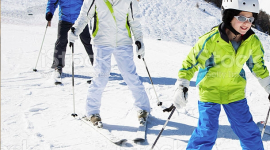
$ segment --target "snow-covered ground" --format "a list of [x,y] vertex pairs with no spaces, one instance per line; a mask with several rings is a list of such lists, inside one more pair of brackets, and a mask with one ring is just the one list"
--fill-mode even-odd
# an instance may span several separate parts
[[[114,135],[129,139],[124,145],[118,146],[109,142],[102,136],[81,122],[70,116],[73,111],[73,100],[71,78],[71,50],[67,48],[65,74],[62,86],[55,86],[51,79],[52,70],[50,69],[54,46],[56,39],[58,16],[54,15],[52,27],[48,28],[41,54],[37,67],[38,72],[33,72],[37,59],[46,25],[45,14],[46,0],[19,0],[13,1],[1,0],[1,86],[1,150],[30,149],[37,150],[58,149],[83,150],[87,149],[96,150],[118,150],[122,149],[145,150],[151,147],[169,114],[161,112],[163,108],[171,104],[174,86],[181,63],[198,37],[209,31],[212,27],[220,23],[220,10],[202,0],[172,0],[168,1],[160,0],[141,0],[140,5],[143,16],[142,24],[145,37],[146,55],[145,59],[160,101],[164,103],[163,107],[156,106],[156,97],[142,60],[134,58],[137,67],[137,71],[145,87],[150,100],[152,109],[147,126],[147,138],[145,142],[134,143],[130,140],[135,135],[137,119],[132,103],[133,99],[117,67],[116,63],[113,58],[110,78],[102,98],[101,116],[104,122]],[[191,82],[189,90],[189,102],[186,108],[174,113],[164,132],[154,148],[160,150],[171,149],[185,149],[191,134],[197,125],[198,113],[197,107],[198,95],[195,90],[195,75]],[[83,114],[88,85],[86,81],[92,77],[94,73],[82,44],[78,40],[75,44],[75,95],[76,113]],[[269,107],[268,95],[246,67],[245,67],[248,82],[247,89],[247,97],[249,106],[255,122],[264,120]],[[240,142],[231,129],[225,113],[222,109],[219,120],[220,125],[217,140],[213,150],[241,150]],[[256,31],[265,49],[265,63],[270,69],[270,37],[260,32]],[[265,149],[270,150],[270,135],[264,135],[263,140]],[[201,9],[194,7],[198,1]]]

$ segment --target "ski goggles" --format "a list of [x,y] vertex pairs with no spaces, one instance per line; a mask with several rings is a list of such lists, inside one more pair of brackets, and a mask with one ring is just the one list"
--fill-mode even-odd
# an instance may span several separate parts
[[246,18],[248,17],[242,16],[234,16],[238,21],[243,22],[249,21],[247,22],[251,23],[256,19],[254,17]]

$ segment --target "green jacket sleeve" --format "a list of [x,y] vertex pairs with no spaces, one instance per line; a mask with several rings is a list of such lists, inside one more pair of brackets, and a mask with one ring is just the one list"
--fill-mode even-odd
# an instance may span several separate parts
[[254,35],[254,39],[255,37],[256,39],[252,46],[252,54],[251,54],[249,59],[246,63],[250,70],[258,79],[262,79],[268,77],[269,75],[269,73],[267,67],[265,66],[263,56],[264,58],[264,50],[262,45],[260,41],[256,35]]
[[199,44],[197,43],[191,50],[184,61],[182,63],[182,68],[179,70],[178,75],[179,78],[183,78],[188,80],[190,81],[194,75],[195,72],[198,71],[198,63],[196,59],[196,55],[198,54]]

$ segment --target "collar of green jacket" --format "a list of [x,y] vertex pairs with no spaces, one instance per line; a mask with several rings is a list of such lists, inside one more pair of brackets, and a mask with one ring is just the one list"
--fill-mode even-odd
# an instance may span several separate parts
[[[221,38],[228,43],[229,43],[229,39],[226,33],[226,28],[228,28],[226,24],[223,22],[218,26],[218,29],[220,33]],[[242,40],[244,41],[248,39],[251,35],[256,34],[252,31],[251,27],[247,32],[246,34],[242,35]],[[213,28],[215,28],[214,26]]]

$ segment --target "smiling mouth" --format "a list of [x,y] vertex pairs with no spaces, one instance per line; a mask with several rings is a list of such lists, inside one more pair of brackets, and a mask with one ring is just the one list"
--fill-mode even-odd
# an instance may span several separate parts
[[247,30],[249,28],[247,27],[239,27],[243,30]]

